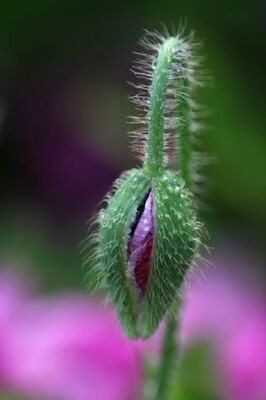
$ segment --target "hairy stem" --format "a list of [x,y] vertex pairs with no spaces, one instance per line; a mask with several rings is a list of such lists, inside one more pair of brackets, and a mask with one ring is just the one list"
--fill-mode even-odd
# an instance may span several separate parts
[[[165,169],[164,160],[165,111],[167,103],[167,91],[171,75],[172,69],[177,67],[176,72],[176,95],[175,99],[176,126],[176,162],[179,175],[188,189],[191,189],[192,183],[193,134],[191,128],[191,100],[190,100],[192,85],[191,81],[192,65],[189,61],[190,53],[189,44],[177,36],[168,38],[163,42],[158,51],[158,55],[154,66],[154,70],[152,82],[150,90],[150,99],[148,115],[148,136],[146,146],[146,158],[144,168],[153,176],[158,175]],[[167,400],[167,395],[170,381],[178,360],[178,351],[177,334],[178,316],[180,312],[180,301],[177,301],[171,314],[167,318],[166,323],[166,327],[162,343],[160,358],[157,374],[156,393],[152,400]],[[176,66],[177,61],[176,54],[180,49],[180,54],[179,65]]]
[[148,135],[146,147],[146,152],[147,156],[144,167],[153,175],[159,175],[164,170],[164,130],[165,106],[166,102],[169,73],[171,69],[172,65],[175,61],[175,55],[182,43],[178,36],[167,38],[160,47],[154,68],[153,77],[150,92],[150,103],[147,117],[148,119]]
[[[193,151],[192,140],[192,133],[190,127],[190,105],[189,98],[191,86],[190,88],[188,65],[184,63],[181,67],[182,73],[182,78],[177,80],[178,86],[177,91],[181,94],[178,98],[176,106],[177,120],[178,119],[176,140],[177,142],[177,153],[176,157],[180,176],[183,180],[187,188],[191,188],[192,182],[192,155]],[[177,333],[178,317],[180,310],[180,301],[178,301],[174,308],[172,315],[167,318],[165,331],[162,343],[160,362],[158,368],[158,385],[155,400],[166,400],[168,386],[174,369],[177,363],[178,355],[178,345],[176,337]],[[181,41],[178,42],[181,46]]]
[[180,176],[183,180],[187,188],[191,189],[192,181],[192,169],[193,147],[193,141],[192,143],[193,136],[190,125],[190,116],[191,108],[189,102],[190,96],[190,85],[188,75],[185,67],[184,72],[185,76],[180,84],[182,87],[182,96],[179,100],[177,104],[177,117],[179,121],[177,128],[177,156],[177,163],[179,168],[179,172]]

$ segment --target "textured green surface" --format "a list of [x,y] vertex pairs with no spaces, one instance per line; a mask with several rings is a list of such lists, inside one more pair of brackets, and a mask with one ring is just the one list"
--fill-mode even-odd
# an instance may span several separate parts
[[177,161],[177,165],[179,168],[179,172],[181,177],[185,183],[187,188],[191,188],[193,180],[193,176],[194,172],[192,167],[193,157],[193,144],[194,136],[191,129],[191,117],[190,92],[192,92],[192,86],[188,79],[185,79],[181,82],[183,95],[179,101],[177,107],[177,116],[180,122],[178,125],[177,144],[178,154]]
[[164,135],[165,109],[167,97],[167,90],[169,83],[169,76],[171,69],[175,68],[175,56],[182,42],[178,37],[170,37],[164,41],[158,52],[158,57],[156,61],[150,92],[150,100],[149,111],[147,117],[149,122],[148,123],[147,155],[146,166],[147,170],[153,175],[157,175],[161,173],[164,167],[164,142],[165,140]]
[[127,247],[129,238],[130,228],[135,218],[137,208],[142,201],[149,189],[150,185],[149,179],[143,174],[142,170],[132,170],[127,178],[122,182],[114,196],[110,198],[108,206],[101,219],[99,235],[99,250],[100,268],[105,269],[105,279],[113,302],[116,308],[118,316],[127,334],[131,337],[137,337],[138,333],[136,328],[138,300],[129,273],[127,264]]
[[[153,334],[166,313],[170,316],[177,312],[175,307],[185,275],[197,255],[201,232],[201,225],[197,219],[195,206],[190,191],[190,158],[192,150],[190,136],[184,137],[189,127],[189,110],[190,104],[185,92],[186,83],[191,79],[191,54],[188,43],[179,36],[165,37],[156,35],[153,39],[157,39],[157,43],[144,41],[144,45],[153,53],[150,66],[141,73],[151,78],[147,114],[147,136],[144,149],[145,153],[143,169],[129,171],[115,182],[115,193],[107,198],[107,206],[100,213],[97,221],[99,228],[89,241],[87,247],[96,246],[96,250],[86,262],[88,268],[87,279],[89,286],[107,288],[120,320],[127,335],[133,338],[140,337],[147,338]],[[135,220],[138,208],[150,189],[152,191],[154,202],[153,210],[154,228],[152,263],[147,285],[144,294],[140,293],[136,286],[134,274],[128,267],[128,245],[131,226]],[[180,161],[181,170],[177,173],[166,169],[166,145],[170,143],[165,130],[169,130],[169,121],[174,128],[172,134],[174,138],[181,130],[180,148],[179,152],[184,153]],[[175,139],[171,151],[177,152]]]
[[176,297],[179,289],[184,280],[185,274],[192,262],[194,257],[197,252],[200,236],[201,227],[197,220],[190,194],[178,184],[178,180],[173,172],[167,171],[160,177],[152,179],[152,189],[154,196],[154,210],[155,226],[154,249],[153,263],[148,284],[147,291],[142,304],[139,319],[139,331],[143,337],[148,337],[154,332],[167,310],[170,311],[171,305],[176,301]]
[[[196,253],[200,239],[200,225],[197,220],[190,194],[178,184],[178,179],[173,172],[167,171],[162,176],[154,178],[146,176],[143,170],[131,170],[125,179],[119,181],[119,186],[114,196],[109,199],[107,208],[101,215],[96,259],[98,272],[108,289],[112,300],[116,308],[118,316],[128,336],[133,337],[149,337],[155,331],[166,312],[170,310],[177,298],[178,290],[183,282],[185,274],[191,264]],[[146,292],[142,298],[135,287],[134,279],[128,268],[127,250],[130,228],[135,218],[138,207],[147,193],[151,188],[154,198],[154,219],[155,225],[153,261]]]

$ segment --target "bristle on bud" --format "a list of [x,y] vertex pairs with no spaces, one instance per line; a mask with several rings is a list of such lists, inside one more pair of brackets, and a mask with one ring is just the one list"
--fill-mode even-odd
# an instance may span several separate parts
[[[184,29],[180,29],[178,33],[172,35],[165,29],[164,35],[158,32],[153,32],[145,31],[145,36],[139,41],[143,51],[134,53],[139,57],[134,64],[132,71],[138,79],[139,83],[130,83],[138,93],[129,97],[135,106],[137,115],[129,118],[129,123],[135,126],[129,133],[132,138],[132,149],[136,157],[139,161],[144,162],[146,155],[146,146],[148,133],[151,86],[155,67],[159,51],[166,39],[172,36],[179,38],[181,44],[175,54],[174,61],[168,73],[168,81],[164,111],[164,163],[166,168],[180,168],[180,159],[178,155],[180,151],[180,144],[177,139],[181,130],[186,129],[186,135],[189,135],[193,151],[200,147],[200,140],[199,135],[204,127],[201,121],[202,117],[207,113],[204,107],[198,103],[197,99],[198,95],[198,89],[209,83],[209,78],[202,66],[203,62],[203,58],[198,55],[199,51],[202,46],[200,42],[196,42],[194,32],[187,36],[183,34]],[[193,191],[197,193],[197,178],[202,167],[203,161],[191,151],[191,159],[189,163],[191,171]],[[186,111],[186,116],[179,112],[179,107],[183,108],[185,103]],[[206,157],[203,164],[206,165]]]

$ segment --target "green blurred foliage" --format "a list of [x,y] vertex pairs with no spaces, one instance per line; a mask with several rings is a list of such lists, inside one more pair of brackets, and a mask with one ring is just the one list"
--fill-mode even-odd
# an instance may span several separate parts
[[25,215],[25,211],[21,214],[14,210],[11,216],[10,210],[5,210],[4,215],[0,215],[0,250],[2,266],[20,268],[34,280],[41,281],[40,289],[43,287],[52,290],[56,290],[67,287],[72,289],[77,288],[86,290],[82,271],[80,266],[79,247],[79,243],[73,243],[69,248],[65,249],[66,243],[60,241],[56,237],[52,238],[45,222],[35,215],[29,214]]
[[190,349],[184,354],[180,364],[178,373],[173,380],[169,395],[169,400],[219,400],[217,387],[218,387],[217,377],[216,377],[214,367],[210,358],[210,353],[208,348],[201,345],[197,345]]
[[[217,162],[206,169],[205,173],[211,177],[214,183],[210,188],[206,202],[215,211],[206,215],[213,232],[227,231],[228,227],[243,232],[252,238],[262,253],[265,236],[266,208],[265,154],[266,148],[264,97],[265,77],[265,48],[266,11],[263,1],[214,2],[210,0],[194,1],[128,2],[100,2],[45,0],[37,1],[8,1],[1,5],[0,22],[0,39],[1,97],[8,117],[8,101],[10,94],[31,77],[37,80],[47,76],[63,75],[68,77],[72,74],[80,78],[82,88],[89,81],[87,92],[92,91],[91,97],[102,110],[102,116],[97,115],[96,128],[91,134],[91,139],[108,154],[115,165],[123,169],[131,167],[134,162],[127,149],[126,116],[133,111],[126,97],[131,90],[126,84],[126,80],[134,80],[129,69],[134,58],[132,54],[143,28],[160,30],[162,22],[169,26],[178,26],[180,21],[187,25],[187,31],[193,29],[204,42],[203,54],[206,59],[206,68],[211,70],[214,80],[213,88],[206,88],[202,94],[204,102],[212,113],[206,120],[207,129],[203,141],[203,149],[217,155]],[[14,232],[18,226],[15,215],[7,212],[6,204],[2,204],[2,215],[7,213],[9,224],[1,224],[1,248],[7,248],[12,243],[12,251],[17,247],[29,248],[29,253],[35,254],[34,263],[49,276],[48,281],[69,282],[67,273],[63,274],[59,265],[64,264],[75,282],[82,287],[82,279],[76,279],[79,269],[79,258],[72,255],[79,238],[75,237],[62,243],[50,239],[50,233],[45,234],[41,221],[37,228],[40,232],[40,241],[49,254],[44,256],[36,242],[35,228],[27,227],[28,242],[22,246],[17,238],[20,234]],[[6,185],[3,189],[10,192],[9,198],[13,196],[10,172],[1,168]],[[95,113],[85,107],[86,121],[95,120]],[[7,132],[3,128],[0,138],[6,138]],[[12,145],[6,157],[12,159]],[[27,218],[35,218],[34,214],[26,213]],[[73,261],[72,267],[66,267]]]
[[[181,355],[177,367],[171,372],[171,379],[167,395],[167,400],[221,400],[219,394],[219,383],[217,380],[217,373],[211,355],[210,347],[201,344],[194,345]],[[152,399],[156,390],[156,383],[158,371],[155,361],[147,360],[146,367],[146,382],[144,387],[143,396],[144,400],[148,400]]]
[[27,400],[25,399],[24,399],[20,396],[15,395],[6,393],[6,394],[1,392],[1,400]]

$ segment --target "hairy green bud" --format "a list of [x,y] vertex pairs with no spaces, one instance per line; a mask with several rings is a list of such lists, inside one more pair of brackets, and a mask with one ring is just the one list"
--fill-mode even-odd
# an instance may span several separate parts
[[[190,266],[198,247],[200,229],[190,195],[186,189],[180,185],[177,178],[173,172],[167,171],[161,176],[149,178],[143,170],[132,170],[120,185],[115,194],[108,202],[108,206],[101,216],[99,234],[99,243],[98,248],[101,265],[106,267],[106,282],[119,317],[127,334],[132,337],[148,337],[154,332],[165,313],[176,299],[177,292],[184,279],[185,272]],[[145,210],[145,203],[148,199],[152,195],[153,202],[150,215],[146,215],[146,223],[135,239],[138,240],[143,234],[149,236],[140,245],[142,252],[140,262],[130,263],[130,245]],[[150,247],[143,248],[148,240],[152,243]]]
[[[187,271],[196,257],[201,239],[202,226],[198,220],[191,182],[192,158],[190,152],[192,148],[191,135],[192,120],[191,115],[192,104],[190,96],[195,82],[194,68],[196,63],[192,55],[192,45],[180,36],[161,38],[156,34],[151,41],[143,40],[144,46],[152,50],[154,54],[141,64],[141,68],[136,74],[150,79],[151,83],[147,88],[146,98],[143,94],[133,98],[138,106],[142,105],[147,110],[142,122],[139,118],[134,122],[143,123],[146,127],[146,134],[142,129],[137,133],[134,147],[137,154],[143,160],[143,168],[130,170],[115,182],[115,192],[107,196],[107,204],[97,217],[98,230],[91,235],[87,245],[89,249],[93,246],[94,250],[86,260],[88,268],[87,279],[90,286],[97,286],[106,288],[114,305],[122,325],[127,335],[133,338],[142,337],[146,338],[152,335],[165,315],[170,313],[176,303]],[[171,169],[173,158],[178,165],[178,154],[180,159],[180,169],[178,173]],[[185,130],[188,134],[186,142]],[[181,114],[179,119],[178,109]]]

